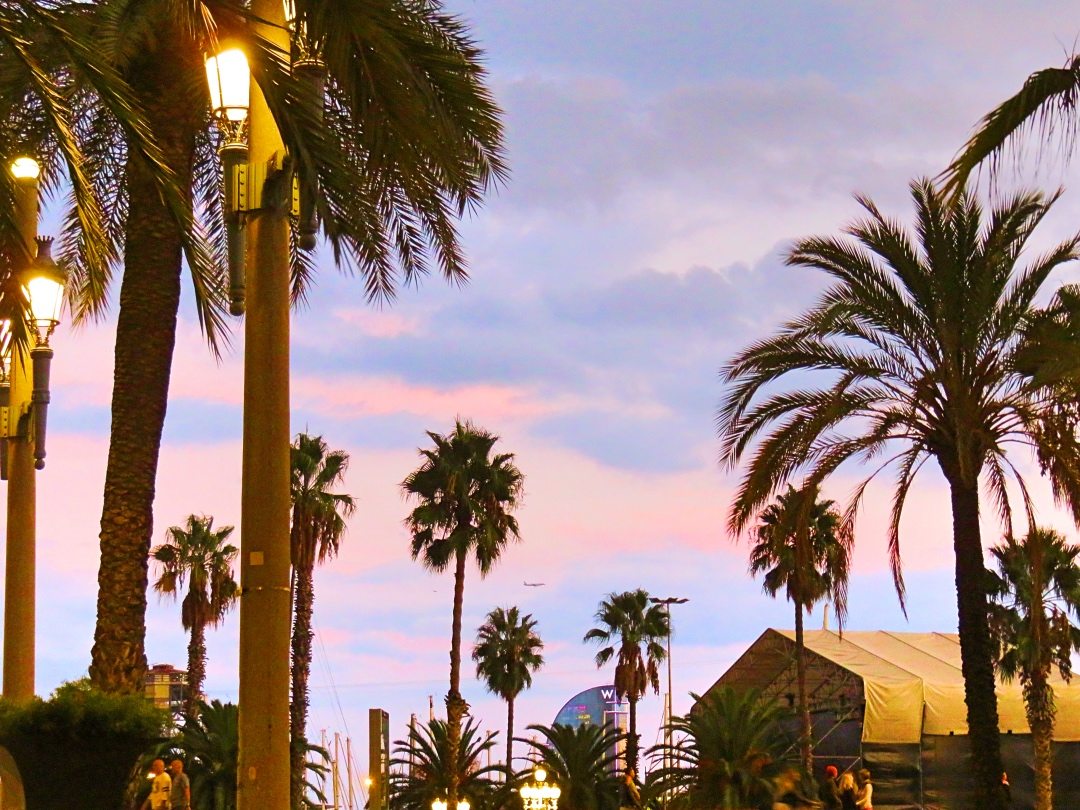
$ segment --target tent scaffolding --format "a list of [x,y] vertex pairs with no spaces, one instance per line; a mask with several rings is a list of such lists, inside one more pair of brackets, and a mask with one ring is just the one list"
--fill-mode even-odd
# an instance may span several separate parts
[[[805,632],[806,686],[812,721],[816,770],[832,763],[842,770],[866,766],[873,772],[875,808],[970,807],[972,784],[959,641],[957,634],[876,631],[834,632],[822,630]],[[797,686],[793,631],[770,629],[765,631],[705,694],[722,687],[759,690],[765,699],[795,708]],[[1055,806],[1080,808],[1080,678],[1067,683],[1056,677],[1052,682],[1057,710],[1055,733]],[[997,694],[1003,754],[1017,809],[1031,806],[1033,776],[1030,734],[1023,705],[1020,683],[998,683]]]

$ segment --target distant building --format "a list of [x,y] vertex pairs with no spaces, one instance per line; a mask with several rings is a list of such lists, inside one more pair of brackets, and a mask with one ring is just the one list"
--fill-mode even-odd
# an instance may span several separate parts
[[[577,694],[562,707],[556,716],[554,723],[570,726],[576,728],[584,725],[613,726],[625,733],[628,729],[628,715],[629,705],[627,701],[618,699],[614,685],[605,685],[591,688]],[[620,742],[613,751],[616,758],[612,765],[613,772],[620,773],[624,743]]]
[[168,664],[156,664],[147,671],[145,682],[145,695],[157,707],[177,712],[181,709],[187,693],[187,672],[176,668]]
[[606,685],[591,688],[577,694],[566,703],[558,713],[554,722],[575,727],[588,724],[599,725],[613,725],[624,731],[627,729],[628,703],[624,700],[617,700],[614,685]]

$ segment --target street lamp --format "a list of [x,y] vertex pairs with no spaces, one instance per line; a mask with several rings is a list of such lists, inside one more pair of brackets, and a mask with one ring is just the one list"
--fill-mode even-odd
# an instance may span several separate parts
[[[671,638],[672,634],[671,605],[676,604],[684,604],[689,601],[687,598],[673,597],[660,598],[651,596],[649,600],[652,604],[664,605],[667,622],[667,637],[666,641],[667,651],[668,686],[665,713],[666,717],[664,727],[665,742],[664,753],[664,768],[669,767],[672,743],[673,701]],[[662,797],[662,806],[667,807],[667,796],[666,791]]]
[[33,696],[35,671],[36,523],[36,471],[44,468],[50,369],[53,351],[48,341],[60,319],[66,275],[51,258],[51,239],[37,239],[40,167],[35,159],[23,155],[8,166],[14,181],[15,218],[26,255],[34,257],[17,278],[28,307],[26,322],[27,344],[15,345],[11,322],[0,322],[0,442],[0,476],[8,481],[7,504],[3,669],[3,694],[6,699],[23,700]]
[[247,123],[250,106],[250,71],[245,53],[237,48],[230,48],[207,58],[205,63],[212,108],[221,137],[218,151],[223,167],[223,214],[225,222],[230,286],[230,313],[240,315],[244,313],[246,293],[245,264],[246,241],[242,218],[247,177],[248,143]]
[[547,782],[547,771],[541,766],[537,766],[533,772],[533,781],[527,783],[521,787],[519,791],[525,810],[555,810],[562,790],[555,784]]
[[[431,810],[448,810],[448,800],[441,798],[432,799],[431,806]],[[457,810],[470,810],[471,804],[468,800],[463,798],[456,802]]]
[[[290,34],[291,67],[294,74],[308,86],[310,98],[314,106],[310,113],[321,125],[324,115],[324,103],[326,75],[326,64],[322,57],[322,43],[312,36],[304,20],[298,18],[295,0],[283,0],[283,8],[287,27]],[[297,183],[298,246],[305,251],[314,249],[317,243],[318,221],[316,202],[318,194],[318,186],[316,178],[311,178],[302,183]]]

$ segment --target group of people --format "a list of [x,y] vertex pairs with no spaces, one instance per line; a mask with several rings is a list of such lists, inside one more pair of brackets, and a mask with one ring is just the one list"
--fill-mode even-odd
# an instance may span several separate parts
[[173,759],[167,771],[163,759],[155,759],[151,766],[151,791],[140,810],[189,810],[191,805],[190,783],[183,769],[182,760]]
[[834,765],[827,765],[819,784],[819,798],[826,810],[872,810],[873,787],[870,771],[864,768],[854,774],[847,770],[842,775]]

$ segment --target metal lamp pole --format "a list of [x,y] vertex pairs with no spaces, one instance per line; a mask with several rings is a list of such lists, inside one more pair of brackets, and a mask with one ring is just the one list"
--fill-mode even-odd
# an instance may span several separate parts
[[37,239],[39,203],[39,165],[29,156],[15,159],[10,168],[15,180],[15,213],[20,236],[31,264],[21,271],[21,287],[31,308],[26,328],[28,345],[15,346],[9,333],[0,348],[6,368],[7,401],[1,411],[4,422],[0,431],[6,446],[0,452],[8,454],[2,466],[8,481],[3,664],[3,696],[10,700],[27,700],[34,695],[35,682],[36,518],[36,471],[44,468],[46,424],[49,395],[49,372],[53,352],[48,340],[59,321],[66,275],[51,261],[51,239]]
[[[651,597],[649,601],[655,604],[664,605],[668,628],[666,643],[667,649],[667,664],[668,686],[666,698],[664,734],[665,738],[664,761],[664,768],[670,767],[670,752],[672,741],[671,723],[673,718],[672,665],[671,642],[672,631],[671,608],[672,604],[683,604],[689,601],[688,598],[672,597],[661,598]],[[667,807],[667,797],[666,792],[662,795],[662,806]]]

